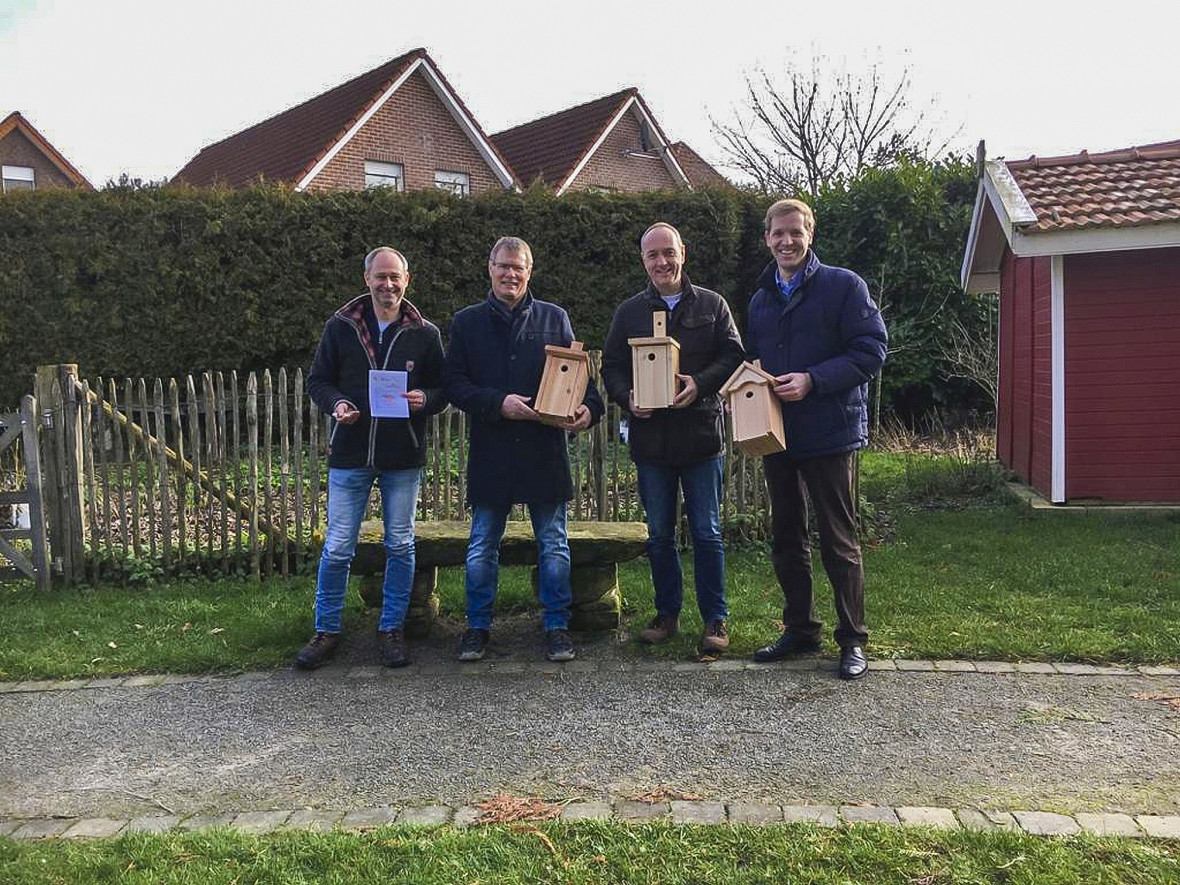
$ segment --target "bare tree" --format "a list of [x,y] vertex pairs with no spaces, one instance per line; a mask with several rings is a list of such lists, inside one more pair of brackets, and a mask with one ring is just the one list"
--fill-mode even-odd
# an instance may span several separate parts
[[971,328],[955,315],[949,318],[948,338],[940,343],[940,354],[949,366],[948,377],[964,379],[975,384],[989,396],[993,404],[998,404],[998,336],[999,314],[998,296],[992,295],[978,298],[978,316]]
[[789,65],[779,78],[762,69],[746,76],[746,95],[729,122],[711,121],[715,136],[730,167],[749,177],[762,192],[818,192],[821,186],[858,175],[865,167],[887,166],[904,156],[927,156],[942,150],[948,142],[935,145],[926,110],[915,109],[910,99],[912,83],[908,66],[895,80],[888,80],[875,62],[859,75],[826,66],[821,59],[815,58],[808,74]]

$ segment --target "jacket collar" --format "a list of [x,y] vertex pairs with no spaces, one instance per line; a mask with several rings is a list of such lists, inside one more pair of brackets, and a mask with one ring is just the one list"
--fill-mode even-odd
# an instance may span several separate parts
[[[797,274],[802,272],[803,276],[796,290],[796,297],[801,292],[803,288],[820,267],[821,263],[814,251],[809,249],[808,253],[803,266]],[[763,271],[758,280],[758,287],[772,294],[779,294],[780,291],[775,277],[777,270],[777,263],[772,260]]]
[[[372,298],[370,293],[366,292],[349,301],[336,312],[338,316],[358,328],[364,327],[369,319],[375,319],[375,312],[372,306]],[[398,323],[403,326],[410,327],[423,325],[423,319],[419,310],[407,299],[403,298]]]
[[487,300],[493,316],[497,316],[511,324],[519,317],[524,317],[528,315],[534,301],[531,290],[527,290],[520,302],[513,308],[509,308],[495,296],[494,292],[489,288]]
[[[650,302],[652,307],[656,309],[666,309],[666,304],[663,300],[663,296],[649,279],[645,292],[646,300]],[[682,288],[680,294],[685,304],[695,298],[695,291],[687,274],[682,271]]]

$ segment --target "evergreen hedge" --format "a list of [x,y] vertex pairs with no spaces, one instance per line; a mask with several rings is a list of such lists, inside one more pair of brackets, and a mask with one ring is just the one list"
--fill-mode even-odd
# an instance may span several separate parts
[[[240,191],[115,187],[96,192],[38,191],[5,195],[0,204],[0,404],[11,405],[29,389],[36,364],[77,362],[85,376],[175,376],[197,371],[308,365],[324,322],[336,307],[364,290],[361,260],[377,244],[391,244],[407,255],[413,276],[409,298],[446,333],[451,315],[485,295],[487,250],[500,235],[521,235],[534,248],[533,292],[569,309],[576,334],[590,348],[601,347],[615,306],[647,282],[638,254],[637,237],[654,220],[667,220],[680,228],[688,248],[687,271],[694,281],[724,293],[741,319],[756,277],[769,259],[760,237],[767,197],[730,190],[627,195],[578,193],[557,197],[543,189],[462,199],[438,191],[307,193],[265,186]],[[817,197],[817,251],[823,260],[852,267],[868,279],[905,258],[904,275],[885,274],[898,323],[905,318],[907,299],[893,292],[899,282],[906,295],[959,304],[958,269],[974,192],[971,170],[962,163],[897,169]],[[886,405],[903,387],[918,385],[933,403],[940,383],[935,362],[907,354],[904,373],[894,384],[886,374]]]

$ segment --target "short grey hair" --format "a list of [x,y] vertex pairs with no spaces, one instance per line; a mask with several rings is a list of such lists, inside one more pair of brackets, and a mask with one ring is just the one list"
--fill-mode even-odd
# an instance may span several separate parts
[[528,243],[519,237],[511,236],[502,236],[496,242],[492,248],[489,257],[489,262],[495,262],[497,253],[502,250],[525,253],[527,259],[527,263],[530,268],[533,264],[533,258],[531,249]]
[[406,273],[410,272],[408,262],[404,255],[400,251],[389,246],[378,246],[372,250],[365,256],[364,263],[364,273],[369,273],[376,256],[382,253],[389,253],[394,255],[399,258]]
[[678,229],[669,223],[662,221],[658,221],[649,226],[640,237],[639,244],[641,252],[643,248],[643,240],[653,231],[659,229],[665,229],[671,232],[680,246],[684,248],[684,241]]

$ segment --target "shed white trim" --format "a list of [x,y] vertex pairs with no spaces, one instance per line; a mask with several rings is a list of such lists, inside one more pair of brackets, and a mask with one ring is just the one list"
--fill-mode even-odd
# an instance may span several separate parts
[[1066,503],[1066,470],[1065,356],[1064,269],[1064,256],[1055,254],[1051,259],[1051,394],[1052,400],[1051,499],[1054,504]]

